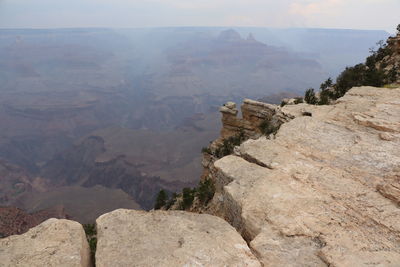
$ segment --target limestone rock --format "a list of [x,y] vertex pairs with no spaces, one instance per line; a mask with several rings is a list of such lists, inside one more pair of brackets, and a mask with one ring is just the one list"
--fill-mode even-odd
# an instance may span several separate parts
[[62,266],[68,267],[77,266],[81,266],[85,267],[90,266],[90,251],[83,228],[79,223],[63,219],[53,219],[48,220],[37,226],[31,229],[27,233],[20,235],[14,235],[0,240],[0,265],[13,267],[18,266],[34,267],[51,266],[57,267]]
[[[400,266],[400,260],[400,137],[400,89],[388,89],[368,87],[360,87],[352,89],[334,105],[326,106],[293,105],[282,108],[282,112],[297,117],[283,124],[274,138],[270,139],[264,137],[244,142],[235,156],[231,155],[218,160],[210,167],[209,176],[216,181],[217,190],[208,212],[224,218],[234,226],[248,242],[260,261],[266,266]],[[311,113],[313,117],[301,115],[304,110]]]
[[208,215],[174,211],[169,212],[161,211],[149,212],[121,209],[101,216],[96,220],[98,239],[96,257],[96,266],[100,267],[111,266],[261,266],[251,252],[246,243],[234,228],[220,218]]
[[247,138],[255,138],[260,136],[261,132],[259,127],[265,120],[277,127],[293,118],[294,117],[281,111],[280,107],[274,105],[252,100],[248,99],[245,99],[241,107],[242,114],[242,118],[237,117],[238,111],[236,108],[236,104],[232,102],[228,102],[219,109],[222,114],[222,122],[221,139],[226,139],[239,133],[243,132]]

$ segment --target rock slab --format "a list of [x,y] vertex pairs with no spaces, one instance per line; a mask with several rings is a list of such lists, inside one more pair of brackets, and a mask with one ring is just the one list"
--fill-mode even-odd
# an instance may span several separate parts
[[20,235],[14,235],[0,240],[0,266],[9,267],[23,266],[30,267],[57,266],[74,267],[72,266],[86,267],[90,266],[90,251],[82,225],[76,222],[63,219],[60,220],[52,218],[31,229],[27,233]]
[[251,252],[246,243],[233,227],[223,220],[215,216],[177,211],[166,212],[162,211],[149,212],[120,209],[104,215],[97,219],[97,235],[98,239],[96,255],[96,266],[100,267],[113,266],[261,266]]

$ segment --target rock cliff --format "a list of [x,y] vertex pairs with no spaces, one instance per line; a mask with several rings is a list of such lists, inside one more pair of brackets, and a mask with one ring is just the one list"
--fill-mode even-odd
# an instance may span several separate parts
[[291,105],[276,109],[287,118],[294,118],[282,125],[276,135],[246,141],[231,155],[215,161],[209,159],[203,179],[209,178],[215,181],[217,191],[206,212],[223,217],[240,232],[264,266],[397,266],[400,262],[400,215],[399,210],[400,188],[400,89],[387,89],[368,87],[361,87],[352,89],[334,105],[327,106]]
[[[235,103],[228,103],[222,108],[223,122],[222,138],[212,143],[211,148],[223,140],[244,131],[247,140],[234,149],[232,154],[219,158],[208,151],[203,161],[205,169],[203,179],[211,179],[215,184],[216,194],[206,206],[192,207],[192,211],[207,213],[215,216],[177,211],[151,211],[118,210],[101,216],[97,219],[97,240],[96,266],[399,266],[400,260],[400,149],[400,89],[391,89],[368,87],[358,87],[350,90],[332,106],[315,106],[302,104],[279,107],[248,100],[242,105],[242,118],[238,118]],[[51,219],[20,236],[13,236],[0,240],[0,262],[6,266],[39,266],[44,263],[50,265],[89,266],[89,250],[81,227],[75,222]],[[273,128],[273,132],[265,131],[264,125]]]

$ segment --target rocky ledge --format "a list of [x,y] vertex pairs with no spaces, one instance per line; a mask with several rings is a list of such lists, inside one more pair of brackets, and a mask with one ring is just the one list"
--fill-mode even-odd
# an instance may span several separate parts
[[[205,214],[198,214],[179,211],[158,211],[150,212],[120,209],[100,216],[96,221],[97,233],[97,248],[95,256],[96,266],[150,266],[247,266],[258,267],[262,265],[253,254],[244,240],[234,228],[221,218]],[[65,220],[50,219],[23,234],[11,236],[0,240],[0,266],[27,266],[31,267],[54,266],[71,266],[88,267],[94,265],[90,261],[91,257],[89,248],[83,228],[78,222]]]
[[241,233],[264,266],[399,266],[400,258],[400,89],[388,89],[365,87],[352,89],[334,105],[324,106],[312,106],[305,104],[286,106],[279,111],[295,118],[283,124],[275,136],[263,137],[242,143],[234,154],[218,160],[207,166],[206,177],[215,180],[217,192],[208,208],[208,212],[226,219]]
[[131,210],[124,210],[120,209],[99,217],[96,221],[98,241],[96,255],[96,266],[100,267],[113,266],[240,266],[261,266],[259,262],[251,252],[246,243],[233,227],[220,218],[211,215],[174,211],[167,212],[163,211],[148,212]]

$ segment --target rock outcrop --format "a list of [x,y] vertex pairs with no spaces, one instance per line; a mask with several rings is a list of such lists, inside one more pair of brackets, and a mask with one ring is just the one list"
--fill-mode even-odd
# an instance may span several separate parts
[[251,252],[246,243],[234,228],[220,218],[208,215],[174,211],[167,212],[163,211],[149,212],[120,209],[97,218],[97,237],[96,266],[100,267],[109,266],[261,266],[258,261]]
[[261,136],[263,132],[260,127],[264,121],[272,124],[276,128],[293,118],[293,117],[282,112],[278,106],[248,99],[245,99],[241,107],[242,114],[242,118],[237,117],[238,111],[234,102],[228,102],[219,109],[222,115],[222,122],[221,137],[217,142],[243,132],[246,138],[256,138]]
[[334,105],[324,106],[312,106],[304,104],[286,106],[279,110],[296,118],[283,124],[276,135],[246,141],[232,154],[209,164],[205,177],[215,180],[217,192],[206,212],[223,217],[241,233],[264,266],[399,266],[400,260],[400,119],[400,89],[388,89],[368,87],[360,87],[352,89]]
[[83,228],[79,223],[67,220],[50,219],[31,229],[26,233],[22,235],[14,235],[0,240],[0,265],[9,267],[24,266],[37,267],[48,266],[52,266],[56,267],[63,266],[67,267],[78,266],[86,267],[90,266],[90,251]]

